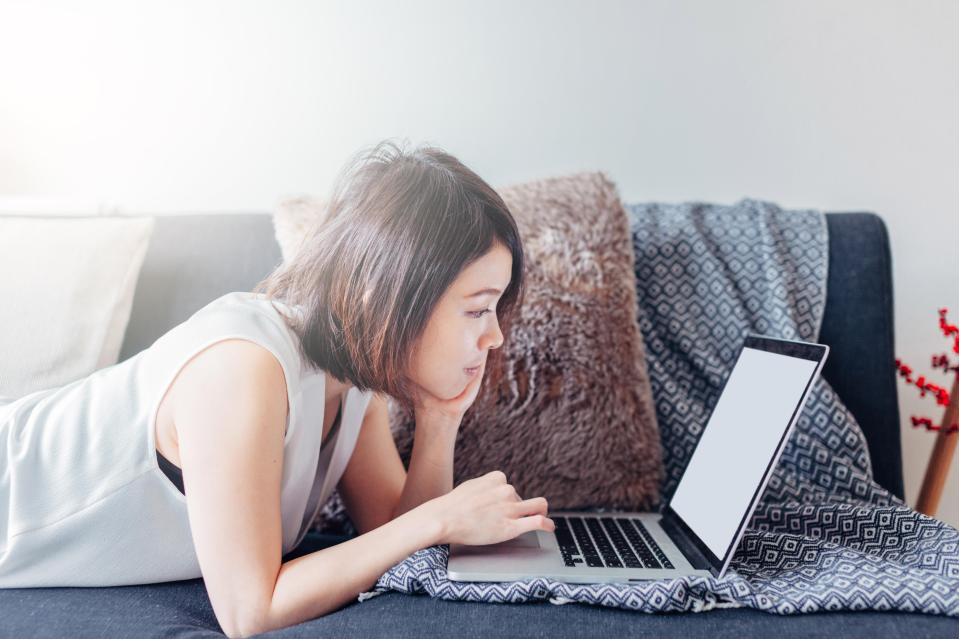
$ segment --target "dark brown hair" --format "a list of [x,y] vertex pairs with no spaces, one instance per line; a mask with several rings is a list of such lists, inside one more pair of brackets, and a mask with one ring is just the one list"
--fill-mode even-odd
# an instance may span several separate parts
[[357,153],[339,174],[328,202],[326,215],[300,246],[299,251],[255,287],[254,292],[304,310],[299,318],[283,314],[299,338],[301,352],[312,365],[363,391],[371,390],[391,396],[409,410],[413,407],[412,383],[408,376],[413,350],[441,296],[464,268],[500,242],[512,253],[512,278],[496,308],[504,338],[508,340],[509,330],[523,295],[524,256],[518,227],[502,198],[479,176],[445,151],[429,146],[408,150],[395,141],[387,140]]

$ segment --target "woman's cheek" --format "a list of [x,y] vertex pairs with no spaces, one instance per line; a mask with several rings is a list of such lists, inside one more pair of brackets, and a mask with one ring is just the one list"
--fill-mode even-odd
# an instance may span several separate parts
[[452,378],[450,374],[444,374],[441,379],[437,379],[432,389],[433,394],[442,399],[451,399],[459,394],[462,390],[457,380]]
[[448,341],[443,346],[442,350],[438,351],[434,369],[435,382],[438,389],[442,389],[447,398],[455,397],[462,389],[458,387],[465,373],[461,370],[462,366],[460,362],[461,356],[458,343]]
[[470,341],[474,336],[475,326],[470,325],[467,321],[457,313],[444,314],[437,315],[438,325],[434,327],[440,329],[431,335],[424,372],[430,383],[430,389],[435,395],[449,399],[458,396],[469,381],[463,369],[467,363],[477,359],[474,343]]

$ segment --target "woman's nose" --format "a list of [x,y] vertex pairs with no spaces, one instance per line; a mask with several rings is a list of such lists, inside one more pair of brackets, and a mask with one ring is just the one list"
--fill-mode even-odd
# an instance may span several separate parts
[[485,343],[483,346],[484,349],[495,349],[501,347],[504,341],[504,337],[500,328],[498,321],[493,323],[493,330],[484,334]]

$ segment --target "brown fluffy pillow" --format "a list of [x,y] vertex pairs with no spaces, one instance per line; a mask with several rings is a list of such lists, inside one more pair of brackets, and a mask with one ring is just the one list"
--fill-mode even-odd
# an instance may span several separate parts
[[[525,301],[504,346],[504,356],[488,368],[479,395],[460,425],[455,451],[454,483],[497,469],[502,470],[523,498],[545,495],[552,510],[592,507],[645,510],[658,503],[662,466],[660,441],[638,324],[633,252],[627,216],[613,184],[604,173],[582,173],[498,189],[517,222],[523,240],[527,263]],[[274,216],[277,236],[288,258],[305,228],[322,217],[322,203],[302,198],[285,203]],[[390,401],[390,423],[402,458],[407,464],[412,448],[413,418]],[[351,532],[338,498],[334,496],[314,525],[324,531]]]

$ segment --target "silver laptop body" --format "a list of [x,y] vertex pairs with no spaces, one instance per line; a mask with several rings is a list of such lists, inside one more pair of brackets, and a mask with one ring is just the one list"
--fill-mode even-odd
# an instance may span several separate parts
[[556,524],[556,532],[533,531],[502,543],[480,546],[451,544],[447,572],[451,581],[511,581],[540,576],[571,583],[626,582],[694,575],[722,577],[725,572],[828,354],[828,346],[756,335],[748,335],[669,504],[659,513],[557,511],[548,513]]

